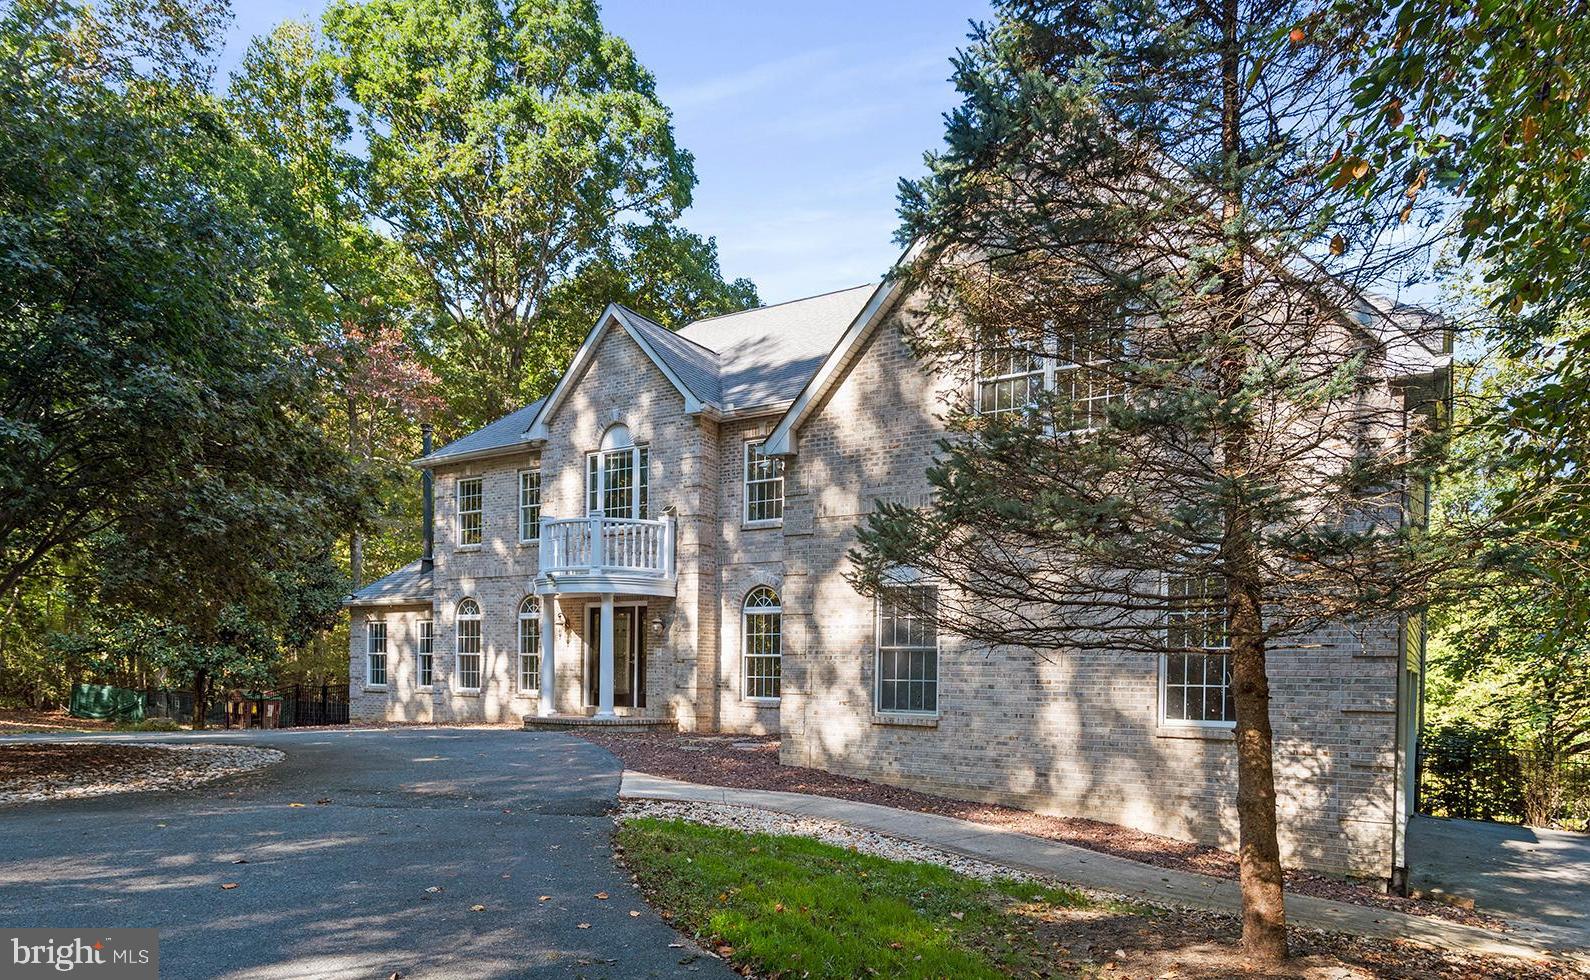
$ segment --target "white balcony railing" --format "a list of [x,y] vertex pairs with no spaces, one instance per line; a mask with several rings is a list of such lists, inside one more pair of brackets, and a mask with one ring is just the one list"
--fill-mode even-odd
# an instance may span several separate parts
[[592,515],[588,517],[564,519],[543,518],[540,525],[539,570],[541,576],[637,576],[671,579],[675,577],[674,543],[675,525],[672,515],[658,520],[615,518]]

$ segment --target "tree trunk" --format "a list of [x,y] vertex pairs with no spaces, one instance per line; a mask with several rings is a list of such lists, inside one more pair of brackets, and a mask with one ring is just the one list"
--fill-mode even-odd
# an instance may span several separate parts
[[1240,881],[1243,907],[1242,947],[1246,957],[1257,964],[1277,963],[1287,957],[1283,875],[1279,852],[1270,704],[1259,590],[1250,586],[1237,590],[1231,597],[1232,614],[1233,678],[1236,708]]
[[193,694],[193,708],[192,723],[194,730],[201,730],[205,728],[205,719],[206,711],[205,698],[208,675],[207,670],[199,669],[195,675]]

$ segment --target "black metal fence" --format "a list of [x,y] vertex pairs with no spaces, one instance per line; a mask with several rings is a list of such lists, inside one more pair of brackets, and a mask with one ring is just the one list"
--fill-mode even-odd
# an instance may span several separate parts
[[[205,712],[206,726],[222,728],[259,727],[295,727],[349,724],[349,704],[344,690],[334,691],[328,683],[318,687],[295,685],[272,692],[218,693],[209,698]],[[141,719],[166,719],[185,724],[193,720],[193,691],[149,687],[128,691],[142,698]],[[140,720],[136,716],[126,720]]]
[[1426,731],[1419,747],[1419,811],[1433,816],[1563,827],[1578,830],[1590,828],[1590,759],[1551,757],[1515,749],[1507,733],[1460,723]]

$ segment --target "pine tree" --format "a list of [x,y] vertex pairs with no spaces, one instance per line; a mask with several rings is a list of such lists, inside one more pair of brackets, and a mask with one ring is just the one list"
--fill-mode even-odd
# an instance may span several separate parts
[[903,237],[920,245],[904,272],[925,311],[905,329],[916,354],[936,370],[976,381],[971,405],[947,405],[929,506],[881,505],[861,531],[851,578],[862,591],[877,592],[907,568],[939,580],[939,629],[977,643],[1091,652],[1162,652],[1174,662],[1229,669],[1234,706],[1244,951],[1257,962],[1287,955],[1267,666],[1273,651],[1332,622],[1387,628],[1385,620],[1417,609],[1444,553],[1422,531],[1422,486],[1438,460],[1439,319],[1366,296],[1396,287],[1424,243],[1427,219],[1351,204],[1321,175],[1338,147],[1340,106],[1348,94],[1333,23],[1292,0],[1104,0],[1100,3],[1004,3],[955,63],[963,103],[947,117],[947,150],[929,158],[929,176],[902,185]]

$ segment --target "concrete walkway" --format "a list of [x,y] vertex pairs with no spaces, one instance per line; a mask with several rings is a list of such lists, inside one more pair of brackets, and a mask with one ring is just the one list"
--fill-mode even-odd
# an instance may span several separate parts
[[[1158,867],[1046,839],[955,818],[808,794],[705,786],[625,770],[619,793],[621,799],[653,799],[727,804],[819,818],[1110,893],[1235,914],[1240,908],[1239,885],[1234,881]],[[1432,917],[1417,916],[1295,894],[1286,897],[1290,923],[1329,931],[1414,941],[1445,949],[1457,949],[1479,954],[1539,957],[1548,949],[1519,941],[1509,935]],[[1590,967],[1590,956],[1561,949],[1549,950]]]

